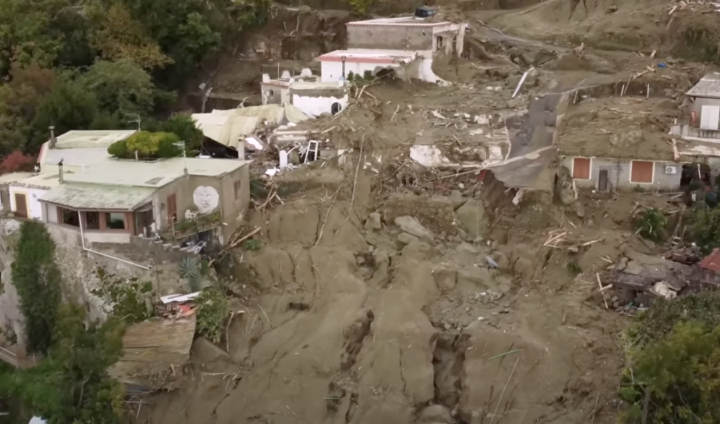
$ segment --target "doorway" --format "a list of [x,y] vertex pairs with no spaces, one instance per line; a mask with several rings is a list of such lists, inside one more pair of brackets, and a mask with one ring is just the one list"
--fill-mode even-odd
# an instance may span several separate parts
[[15,193],[14,197],[15,199],[15,205],[16,207],[15,216],[21,218],[28,218],[28,210],[27,206],[26,195],[19,193]]
[[600,170],[599,173],[598,190],[602,192],[606,192],[609,191],[609,185],[608,170]]
[[331,106],[331,114],[334,115],[335,115],[340,112],[342,108],[340,104],[338,102],[334,102]]

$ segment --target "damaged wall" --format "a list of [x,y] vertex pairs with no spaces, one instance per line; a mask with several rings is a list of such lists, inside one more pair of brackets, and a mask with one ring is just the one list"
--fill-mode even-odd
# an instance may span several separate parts
[[316,117],[326,113],[332,113],[332,108],[333,104],[337,103],[342,111],[347,107],[349,100],[348,94],[341,95],[340,93],[335,92],[338,96],[327,95],[323,96],[313,95],[304,91],[292,92],[291,89],[292,104],[310,117]]
[[347,45],[349,49],[380,49],[403,50],[433,50],[433,27],[386,26],[356,25],[350,25],[346,28],[348,32]]

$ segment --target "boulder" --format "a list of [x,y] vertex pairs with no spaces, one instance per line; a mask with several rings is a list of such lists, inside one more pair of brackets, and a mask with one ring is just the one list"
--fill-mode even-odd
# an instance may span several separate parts
[[365,229],[368,231],[374,230],[378,230],[382,229],[382,225],[381,216],[379,213],[371,213],[366,221],[365,225]]
[[442,423],[449,424],[454,422],[451,415],[450,411],[445,407],[441,405],[430,405],[422,410],[419,416],[421,423],[428,423],[437,424]]
[[419,242],[420,240],[419,238],[407,233],[403,232],[398,237],[398,242],[402,244],[402,245],[406,245],[410,244],[414,242]]
[[434,239],[433,235],[431,231],[427,229],[414,218],[409,216],[403,216],[395,218],[394,223],[403,230],[403,231],[424,241],[432,243]]
[[229,356],[227,352],[215,345],[204,337],[199,337],[193,341],[191,353],[194,360],[202,364],[207,364],[212,363],[218,360],[225,360],[229,358]]
[[489,224],[484,205],[481,200],[472,199],[468,201],[456,211],[456,217],[459,227],[466,232],[468,236],[474,239],[485,234]]

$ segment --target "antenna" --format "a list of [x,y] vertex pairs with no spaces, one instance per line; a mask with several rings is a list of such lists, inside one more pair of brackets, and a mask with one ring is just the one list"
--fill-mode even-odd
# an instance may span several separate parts
[[132,123],[136,123],[139,131],[141,130],[141,122],[142,120],[139,114],[127,113],[126,112],[125,116],[133,119],[128,120],[127,122]]

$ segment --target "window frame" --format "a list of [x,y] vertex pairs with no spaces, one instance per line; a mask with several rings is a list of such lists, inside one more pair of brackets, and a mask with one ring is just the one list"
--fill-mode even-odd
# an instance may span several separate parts
[[[593,170],[593,158],[591,157],[573,157],[572,160],[571,175],[572,179],[582,181],[590,181],[592,180]],[[575,177],[575,163],[576,159],[584,159],[588,160],[588,178],[579,178]]]

